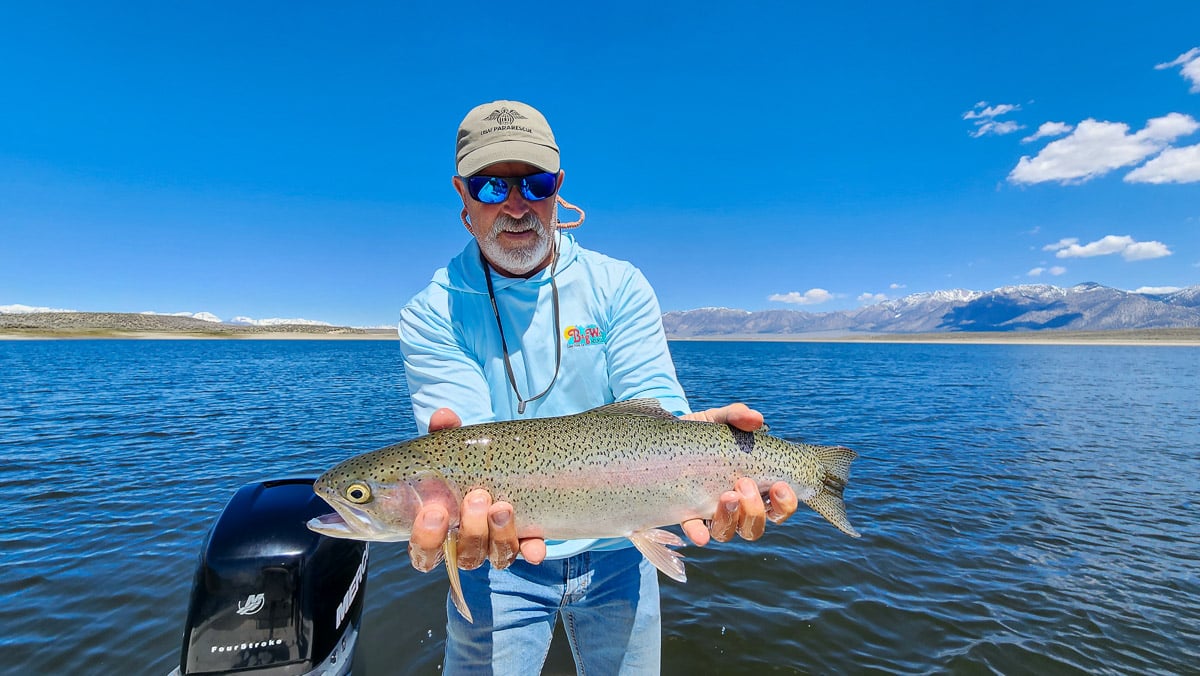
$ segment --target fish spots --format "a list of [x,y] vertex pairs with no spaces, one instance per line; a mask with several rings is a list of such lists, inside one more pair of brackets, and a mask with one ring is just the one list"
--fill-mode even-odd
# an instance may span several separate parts
[[711,516],[716,496],[729,489],[737,477],[749,477],[763,487],[779,480],[787,481],[801,498],[838,489],[826,475],[839,465],[835,457],[823,462],[822,448],[790,443],[763,433],[742,432],[725,425],[683,421],[674,418],[624,414],[616,412],[500,422],[448,429],[352,458],[330,471],[341,488],[356,480],[371,485],[377,506],[386,493],[391,499],[381,513],[395,530],[403,530],[423,501],[443,502],[448,511],[458,508],[460,497],[474,487],[484,488],[497,500],[514,504],[517,532],[536,528],[556,538],[613,536],[674,523],[689,518]]

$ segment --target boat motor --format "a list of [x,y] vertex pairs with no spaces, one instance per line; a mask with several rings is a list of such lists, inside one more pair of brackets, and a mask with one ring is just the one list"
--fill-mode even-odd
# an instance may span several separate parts
[[313,490],[313,478],[295,478],[247,484],[234,494],[206,536],[197,566],[185,628],[180,665],[172,675],[239,673],[253,676],[348,675],[361,620],[369,551],[366,542],[330,538],[308,530],[307,520],[333,511]]

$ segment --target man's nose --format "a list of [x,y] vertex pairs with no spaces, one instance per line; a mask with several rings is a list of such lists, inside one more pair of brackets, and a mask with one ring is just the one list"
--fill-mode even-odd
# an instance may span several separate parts
[[506,200],[501,205],[501,211],[507,215],[518,219],[530,212],[530,204],[521,193],[520,190],[514,189],[509,192]]

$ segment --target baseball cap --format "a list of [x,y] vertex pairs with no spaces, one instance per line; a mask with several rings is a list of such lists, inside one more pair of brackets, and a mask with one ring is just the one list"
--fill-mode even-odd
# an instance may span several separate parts
[[479,105],[470,111],[458,128],[456,160],[458,176],[471,176],[491,164],[508,161],[524,162],[547,172],[557,172],[560,168],[559,150],[550,127],[544,116],[532,106],[521,102],[501,100]]

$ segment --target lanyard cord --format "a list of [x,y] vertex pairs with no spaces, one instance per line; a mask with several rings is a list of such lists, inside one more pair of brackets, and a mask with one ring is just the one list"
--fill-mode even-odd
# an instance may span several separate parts
[[490,267],[481,250],[480,257],[487,286],[491,307],[493,311],[500,337],[505,367],[508,379],[518,402],[518,414],[523,416],[527,404],[544,396],[548,393],[556,381],[559,372],[561,361],[560,313],[559,296],[555,278],[558,254],[556,245],[550,276],[554,314],[554,340],[556,361],[554,374],[549,384],[541,393],[528,399],[524,399],[520,394],[512,367],[492,281]]

